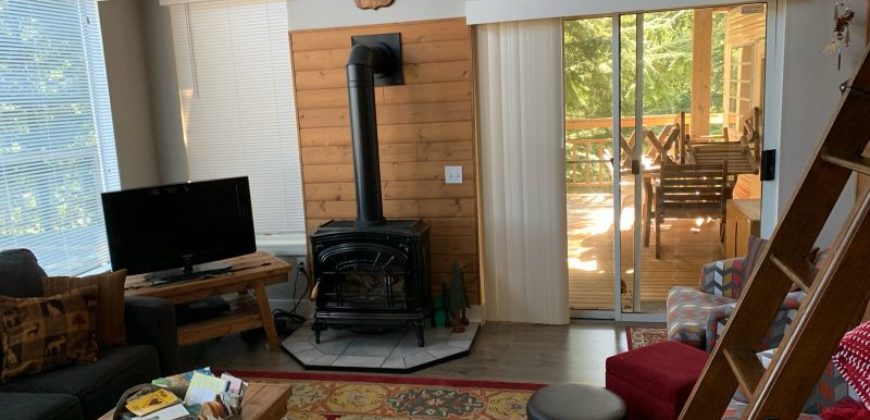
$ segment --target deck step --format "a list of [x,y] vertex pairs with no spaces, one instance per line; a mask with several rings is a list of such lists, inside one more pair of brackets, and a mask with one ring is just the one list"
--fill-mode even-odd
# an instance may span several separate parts
[[862,156],[855,158],[847,158],[827,153],[821,155],[821,159],[826,162],[854,171],[859,172],[866,175],[870,175],[870,159]]
[[742,391],[748,396],[754,395],[760,382],[765,370],[755,352],[751,350],[740,350],[724,349],[724,355],[727,361],[735,375]]
[[770,257],[771,262],[778,268],[795,284],[801,288],[804,292],[808,292],[814,280],[816,269],[810,264],[806,262],[806,265],[800,273],[784,262],[776,256],[772,255]]

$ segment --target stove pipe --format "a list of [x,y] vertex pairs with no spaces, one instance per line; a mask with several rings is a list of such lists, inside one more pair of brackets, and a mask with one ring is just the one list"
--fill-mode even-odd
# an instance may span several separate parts
[[393,57],[387,49],[358,44],[352,47],[346,68],[349,100],[357,208],[357,225],[362,226],[376,225],[384,223],[379,164],[377,122],[375,105],[374,80],[375,73],[383,73],[391,68]]

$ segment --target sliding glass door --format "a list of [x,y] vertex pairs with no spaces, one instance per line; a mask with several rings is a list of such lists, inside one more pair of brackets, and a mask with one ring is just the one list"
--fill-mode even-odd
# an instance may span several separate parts
[[570,304],[573,309],[613,312],[616,293],[613,283],[614,274],[614,197],[619,201],[619,194],[614,195],[614,168],[612,163],[619,150],[613,144],[610,125],[614,115],[612,59],[614,55],[612,36],[614,19],[609,17],[565,21],[564,28],[566,123],[565,148],[566,156],[568,259]]
[[[703,264],[725,257],[725,211],[714,214],[702,208],[712,204],[682,197],[672,201],[673,184],[670,177],[662,189],[662,173],[692,171],[703,166],[696,159],[709,143],[738,151],[723,167],[743,166],[728,174],[727,192],[716,196],[724,210],[727,199],[760,200],[756,154],[760,150],[761,72],[752,65],[763,61],[764,40],[766,12],[763,4],[712,9],[690,9],[566,20],[564,26],[565,107],[568,257],[570,303],[576,317],[662,319],[668,291],[675,286],[695,286]],[[679,186],[699,192],[698,185]]]

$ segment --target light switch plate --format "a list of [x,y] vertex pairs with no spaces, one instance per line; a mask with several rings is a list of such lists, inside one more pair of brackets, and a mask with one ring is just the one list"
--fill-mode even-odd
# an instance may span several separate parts
[[463,184],[463,179],[462,166],[451,166],[447,165],[449,166],[445,166],[445,184]]

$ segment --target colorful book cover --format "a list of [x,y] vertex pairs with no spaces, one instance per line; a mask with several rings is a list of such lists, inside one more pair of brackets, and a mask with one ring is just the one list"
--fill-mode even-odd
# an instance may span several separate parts
[[179,398],[172,393],[164,389],[159,389],[159,390],[152,392],[140,397],[127,401],[126,408],[132,413],[138,416],[143,416],[153,412],[176,404],[180,402]]

